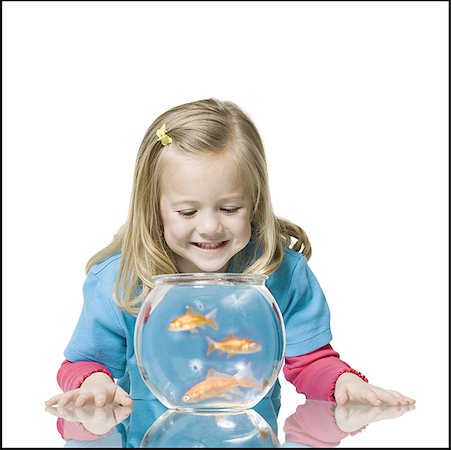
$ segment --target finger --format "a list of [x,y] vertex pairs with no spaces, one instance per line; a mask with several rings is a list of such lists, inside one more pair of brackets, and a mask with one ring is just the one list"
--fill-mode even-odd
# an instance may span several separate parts
[[59,417],[59,415],[57,411],[57,408],[53,406],[46,406],[45,411],[57,417]]
[[65,408],[68,404],[74,401],[78,398],[80,392],[76,391],[71,391],[61,395],[57,403],[57,408],[61,409]]
[[116,423],[120,423],[127,418],[131,414],[132,410],[132,408],[128,406],[121,406],[112,410],[115,418]]
[[75,413],[79,420],[79,421],[84,422],[92,419],[92,412],[91,408],[87,407],[75,407],[74,409],[74,413]]
[[115,396],[114,401],[124,406],[132,406],[133,402],[129,395],[126,391],[119,387],[118,386]]
[[348,402],[349,398],[347,394],[345,393],[339,394],[341,395],[336,396],[336,401],[339,406],[345,405]]
[[384,390],[381,394],[381,398],[387,403],[388,403],[393,406],[403,406],[415,403],[416,402],[412,399],[403,395],[396,391],[392,390]]
[[62,394],[57,394],[46,401],[45,404],[47,406],[51,406],[56,405],[56,404],[60,398]]
[[372,405],[375,406],[379,406],[383,404],[382,400],[377,393],[373,390],[367,390],[369,391],[365,391],[365,393],[362,399],[362,400],[366,401]]
[[46,406],[46,412],[47,412],[59,418],[63,418],[70,421],[72,415],[70,411],[66,408],[59,408],[56,406]]
[[74,403],[74,407],[79,408],[80,408],[86,405],[89,401],[92,396],[91,396],[87,394],[80,394]]
[[369,423],[373,422],[380,417],[381,413],[383,413],[384,409],[383,405],[374,406],[372,405],[368,405],[369,409],[364,416],[366,421]]
[[402,406],[397,406],[385,405],[385,406],[378,418],[378,420],[382,420],[391,419],[397,418],[403,415],[406,410],[403,408],[407,408]]
[[399,406],[406,405],[409,403],[405,397],[403,395],[396,391],[392,390],[387,390],[393,397],[393,401],[397,401]]
[[108,398],[106,393],[104,392],[100,392],[95,395],[95,403],[96,407],[103,407],[107,404]]
[[412,400],[413,399],[409,399],[398,392],[396,391],[390,391],[388,392],[392,395],[391,399],[388,399],[387,402],[394,406],[406,406],[410,404]]
[[105,422],[108,417],[108,413],[107,408],[103,407],[96,407],[94,413],[94,418],[99,422]]
[[408,410],[406,405],[397,407],[396,406],[397,410],[392,413],[392,418],[397,418],[401,416]]
[[414,405],[416,401],[414,401],[416,400],[406,396],[402,396],[404,403],[402,404],[413,405]]
[[74,417],[73,411],[69,408],[64,406],[60,407],[58,404],[57,409],[57,410],[59,417],[63,418],[68,421],[77,421],[77,417],[75,415]]

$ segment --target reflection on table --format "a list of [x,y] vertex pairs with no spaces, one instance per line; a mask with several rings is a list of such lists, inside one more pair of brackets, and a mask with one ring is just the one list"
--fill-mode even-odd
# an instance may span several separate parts
[[216,414],[206,413],[188,414],[169,410],[157,419],[144,435],[140,447],[145,448],[207,448],[230,447],[245,448],[250,447],[271,448],[280,447],[277,437],[270,425],[254,410],[250,409],[241,412],[233,413],[220,413]]
[[58,410],[54,408],[47,408],[48,412],[58,417],[57,422],[58,431],[66,442],[65,447],[158,448],[229,447],[233,448],[260,447],[337,447],[345,437],[352,440],[352,436],[363,431],[370,423],[381,420],[394,419],[415,408],[411,406],[398,407],[386,406],[373,407],[369,405],[353,404],[338,406],[332,402],[309,400],[297,406],[296,410],[286,419],[283,429],[285,440],[281,443],[278,439],[277,418],[280,407],[280,400],[265,398],[254,409],[237,412],[205,413],[183,413],[168,409],[156,400],[134,400],[132,409],[110,404],[102,409],[89,406],[82,408]]

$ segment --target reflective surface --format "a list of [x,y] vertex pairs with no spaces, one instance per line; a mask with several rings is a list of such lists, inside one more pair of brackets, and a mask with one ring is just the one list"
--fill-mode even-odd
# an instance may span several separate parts
[[266,421],[254,410],[250,409],[245,411],[232,413],[183,413],[173,410],[169,410],[159,417],[148,430],[141,441],[140,447],[145,448],[213,448],[224,447],[239,448],[248,447],[271,448],[280,446],[274,431]]
[[57,422],[58,431],[66,442],[64,447],[175,448],[196,448],[229,447],[233,448],[258,447],[315,447],[362,446],[358,441],[358,437],[365,433],[371,423],[398,418],[415,407],[372,407],[368,405],[348,405],[340,407],[331,402],[310,400],[298,405],[293,413],[286,418],[282,429],[278,429],[278,415],[281,403],[277,400],[264,398],[255,408],[239,412],[197,413],[180,412],[167,409],[158,401],[134,400],[132,409],[110,405],[104,408],[95,408],[91,406],[74,410],[70,408],[60,411],[55,408],[47,408],[47,412],[58,417]]

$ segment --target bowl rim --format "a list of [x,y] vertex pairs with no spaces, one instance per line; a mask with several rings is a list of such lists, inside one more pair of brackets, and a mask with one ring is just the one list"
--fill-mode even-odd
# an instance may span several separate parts
[[210,283],[225,284],[235,283],[244,284],[253,284],[262,285],[268,278],[268,276],[263,274],[228,273],[217,273],[193,272],[191,273],[179,273],[156,275],[152,276],[151,279],[155,284],[179,284],[183,283],[188,284],[201,284],[205,283],[212,284]]

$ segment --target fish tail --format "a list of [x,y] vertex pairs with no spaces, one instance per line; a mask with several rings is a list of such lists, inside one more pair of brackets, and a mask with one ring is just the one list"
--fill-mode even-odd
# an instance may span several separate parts
[[213,340],[208,336],[206,336],[207,342],[208,343],[207,356],[209,356],[215,349],[216,342]]
[[216,330],[218,330],[218,327],[216,323],[216,317],[217,309],[214,309],[205,316],[206,321],[210,327]]
[[241,385],[244,387],[250,387],[255,388],[259,390],[261,390],[261,384],[257,382],[257,381],[254,377],[250,376],[245,378],[240,381],[240,385]]
[[212,328],[216,330],[218,330],[218,327],[215,321],[211,320],[210,320],[206,322],[208,323],[208,325]]

